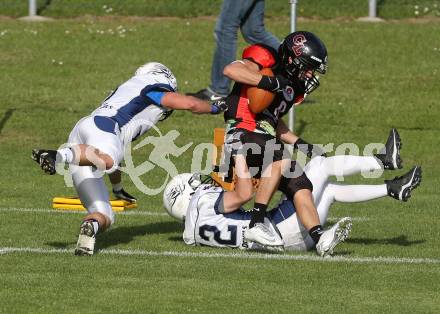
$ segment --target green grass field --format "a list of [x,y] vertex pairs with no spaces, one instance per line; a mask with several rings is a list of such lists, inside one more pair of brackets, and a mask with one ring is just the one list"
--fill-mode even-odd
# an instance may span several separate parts
[[[399,21],[371,24],[348,21],[300,21],[298,27],[315,32],[326,42],[329,52],[329,72],[322,79],[322,86],[311,96],[312,102],[299,107],[296,113],[296,128],[307,141],[319,143],[356,143],[362,148],[370,142],[384,142],[391,126],[401,132],[405,169],[383,174],[386,179],[401,174],[415,164],[423,165],[424,181],[407,204],[388,198],[360,204],[336,204],[331,211],[331,219],[348,215],[354,218],[352,237],[335,251],[337,258],[321,260],[314,257],[314,253],[267,255],[185,246],[181,238],[183,226],[164,214],[161,197],[141,195],[126,177],[126,189],[139,197],[139,208],[117,216],[117,222],[111,230],[99,236],[97,246],[102,251],[91,258],[74,258],[73,252],[82,215],[78,213],[61,213],[50,209],[52,196],[73,195],[75,190],[66,187],[62,176],[46,176],[29,157],[34,147],[56,148],[67,140],[68,133],[78,119],[92,111],[114,87],[128,78],[139,65],[154,60],[167,64],[176,74],[182,93],[205,87],[208,82],[213,48],[214,19],[141,19],[118,17],[101,19],[85,17],[76,19],[61,19],[49,23],[31,24],[9,19],[0,19],[0,71],[1,75],[0,118],[0,313],[100,313],[230,312],[354,312],[439,313],[440,307],[439,166],[440,72],[437,64],[440,57],[439,20]],[[214,116],[194,116],[185,112],[175,112],[171,118],[159,125],[162,134],[176,128],[181,134],[176,144],[211,142],[213,127],[222,127],[222,118]],[[279,37],[287,35],[290,20],[286,17],[267,20],[267,27]],[[163,183],[164,173],[160,168],[143,175],[144,182],[155,188]],[[191,149],[175,161],[180,172],[190,171]],[[379,183],[384,179],[367,179],[357,176],[347,182]],[[147,149],[134,153],[137,162],[147,159]]]
[[[222,0],[163,0],[159,1],[153,0],[96,0],[92,1],[86,0],[37,0],[37,10],[39,15],[54,17],[72,17],[86,14],[104,16],[124,16],[128,15],[141,16],[167,16],[190,17],[205,15],[215,15],[219,13]],[[352,18],[366,16],[368,15],[368,0],[297,0],[297,7],[298,16],[328,19],[344,17]],[[417,18],[428,16],[440,16],[440,0],[395,0],[391,1],[377,0],[377,16],[388,19]],[[0,15],[19,17],[28,14],[28,1],[2,0],[0,4]],[[290,0],[271,0],[266,2],[266,14],[273,17],[280,16],[290,16]]]

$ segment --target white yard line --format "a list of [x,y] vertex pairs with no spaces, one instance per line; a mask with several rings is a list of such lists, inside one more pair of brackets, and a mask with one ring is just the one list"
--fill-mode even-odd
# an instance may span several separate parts
[[[84,215],[87,211],[77,210],[64,210],[45,208],[0,208],[0,212],[13,212],[34,213],[38,213],[61,214],[79,214]],[[118,215],[139,216],[169,216],[164,210],[164,212],[133,210],[126,210],[128,211],[114,212]]]
[[[350,216],[352,221],[358,222],[362,222],[369,221],[373,220],[375,218],[368,217],[364,217],[360,216],[356,217],[352,217]],[[334,217],[331,216],[327,218],[327,221],[330,223],[335,223],[344,217]],[[346,215],[348,216],[350,215]]]
[[[329,258],[323,258],[312,255],[268,254],[260,253],[209,253],[197,252],[167,251],[128,250],[116,249],[104,249],[99,251],[99,254],[122,256],[147,256],[194,258],[223,258],[246,259],[284,260],[326,262],[352,263],[369,264],[440,264],[440,259],[428,258],[413,258],[391,257],[353,257],[337,256]],[[42,254],[73,254],[73,249],[52,249],[42,248],[20,247],[0,247],[0,255],[15,253]]]
[[[76,210],[65,210],[45,208],[0,208],[0,212],[13,212],[34,213],[38,213],[61,214],[79,214],[84,215],[86,211]],[[161,212],[153,211],[148,211],[132,209],[128,209],[130,210],[120,212],[116,212],[115,211],[116,215],[139,216],[169,216],[165,211]],[[353,221],[359,222],[373,220],[369,217],[351,217]],[[338,221],[341,217],[328,217],[328,221],[333,223]]]

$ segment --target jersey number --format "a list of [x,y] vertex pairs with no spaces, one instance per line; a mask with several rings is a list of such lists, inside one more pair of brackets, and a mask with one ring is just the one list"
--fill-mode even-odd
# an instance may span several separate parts
[[228,233],[230,234],[229,239],[222,238],[220,230],[215,226],[209,225],[203,225],[199,227],[199,235],[203,240],[208,241],[210,240],[210,234],[214,236],[214,240],[219,244],[224,245],[236,246],[237,244],[237,226],[233,225],[228,225]]
[[285,113],[283,112],[285,111],[287,107],[287,103],[283,100],[280,104],[274,111],[274,115],[278,118],[281,113]]

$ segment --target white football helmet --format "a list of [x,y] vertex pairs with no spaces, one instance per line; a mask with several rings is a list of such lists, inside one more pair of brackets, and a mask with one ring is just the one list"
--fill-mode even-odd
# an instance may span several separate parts
[[166,210],[168,214],[180,221],[184,221],[186,214],[191,198],[193,194],[197,188],[201,183],[200,174],[183,173],[176,176],[169,182],[165,188],[163,195],[163,203]]
[[160,63],[156,62],[150,62],[143,65],[137,69],[135,73],[135,77],[154,79],[157,83],[164,84],[168,85],[172,87],[174,91],[177,91],[177,82],[175,77],[171,70],[164,65]]

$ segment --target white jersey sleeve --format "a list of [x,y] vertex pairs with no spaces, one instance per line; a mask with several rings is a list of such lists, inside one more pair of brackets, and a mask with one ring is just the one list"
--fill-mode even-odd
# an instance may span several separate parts
[[248,244],[243,238],[244,231],[248,227],[250,220],[250,214],[240,210],[233,213],[225,214],[219,213],[217,209],[220,202],[223,196],[223,189],[209,185],[201,185],[193,196],[189,205],[185,221],[185,229],[183,234],[183,238],[186,244],[191,245],[204,245],[216,247],[248,248]]
[[[164,92],[175,92],[174,88],[171,85],[155,80],[154,76],[136,76],[136,75],[121,85],[109,96],[102,103],[91,115],[94,116],[100,116],[110,118],[102,121],[109,123],[115,122],[120,130],[121,139],[124,143],[132,141],[146,132],[160,120],[169,110],[160,104],[160,100]],[[108,128],[105,124],[101,128]]]

